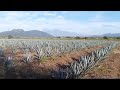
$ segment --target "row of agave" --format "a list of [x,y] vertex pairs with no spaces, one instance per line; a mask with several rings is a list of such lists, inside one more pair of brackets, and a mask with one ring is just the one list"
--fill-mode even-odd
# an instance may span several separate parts
[[70,63],[68,64],[70,65],[64,66],[60,66],[58,70],[57,71],[53,70],[55,71],[52,71],[52,74],[53,78],[60,79],[75,79],[80,78],[81,74],[87,70],[91,67],[97,63],[95,62],[102,60],[104,57],[105,59],[105,57],[109,52],[110,54],[110,52],[113,48],[117,46],[117,43],[114,43],[110,44],[100,49],[90,53],[91,54],[89,54],[85,56],[82,56],[78,59],[80,60],[75,60],[74,62]]
[[89,41],[77,40],[32,40],[32,39],[30,40],[26,39],[28,40],[22,39],[18,40],[14,39],[16,40],[12,39],[14,40],[7,40],[3,39],[5,40],[0,40],[0,47],[5,48],[3,49],[10,48],[13,53],[16,53],[18,48],[19,49],[25,54],[26,54],[26,59],[27,57],[26,61],[31,61],[30,58],[31,60],[31,56],[30,52],[33,53],[31,52],[35,52],[35,56],[37,60],[41,60],[41,58],[46,57],[52,56],[53,55],[57,55],[63,53],[69,52],[75,50],[81,50],[81,49],[93,46],[100,45],[105,45],[109,44],[108,42],[104,41],[92,40],[94,41],[87,40]]
[[5,56],[5,52],[4,51],[1,47],[0,50],[0,59],[1,57],[0,62],[1,60],[3,65],[4,63],[5,69],[10,69],[8,68],[13,66],[13,60],[12,62],[13,58],[10,56]]

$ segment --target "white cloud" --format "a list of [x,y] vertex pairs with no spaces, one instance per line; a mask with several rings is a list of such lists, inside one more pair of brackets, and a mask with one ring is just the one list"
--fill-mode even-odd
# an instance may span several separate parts
[[104,11],[98,11],[96,14],[90,21],[99,22],[104,21],[104,15],[103,17]]
[[66,14],[70,11],[62,11],[63,14]]
[[56,12],[45,11],[42,13],[46,16],[56,16]]
[[56,17],[59,19],[64,19],[64,17],[59,15],[59,16]]
[[[0,31],[5,31],[15,29],[19,29],[30,30],[34,29],[38,30],[53,29],[58,29],[66,31],[70,31],[79,33],[84,34],[103,34],[109,32],[111,33],[116,32],[120,32],[120,22],[108,22],[104,20],[103,13],[105,12],[100,12],[95,15],[96,16],[92,18],[91,21],[88,22],[74,21],[66,19],[61,15],[58,15],[53,12],[54,13],[52,18],[42,17],[39,15],[47,13],[46,12],[44,13],[36,11],[26,12],[20,11],[22,12],[7,11],[9,12],[4,12],[2,13],[0,12],[4,17],[5,18],[1,17],[0,18]],[[52,16],[52,12],[47,12],[48,16],[51,14]]]

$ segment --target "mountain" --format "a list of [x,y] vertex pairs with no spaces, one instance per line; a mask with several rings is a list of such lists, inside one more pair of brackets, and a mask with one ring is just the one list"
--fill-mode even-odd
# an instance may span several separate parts
[[54,36],[59,37],[59,36],[61,37],[70,36],[74,36],[72,37],[77,36],[78,36],[82,37],[83,35],[73,32],[64,31],[56,29],[54,30],[44,30],[44,32],[46,32]]
[[112,37],[120,37],[120,33],[116,33],[112,34],[110,33],[106,33],[108,34],[104,34],[103,36]]
[[105,37],[103,36],[112,37],[120,37],[120,33],[111,33],[113,34],[109,33],[105,33],[107,34],[99,35],[93,35],[90,37]]
[[103,37],[103,35],[91,35],[88,37]]
[[10,31],[1,32],[0,35],[1,36],[6,36],[11,35],[15,37],[53,37],[53,36],[45,32],[37,30],[24,31],[23,29],[14,29]]

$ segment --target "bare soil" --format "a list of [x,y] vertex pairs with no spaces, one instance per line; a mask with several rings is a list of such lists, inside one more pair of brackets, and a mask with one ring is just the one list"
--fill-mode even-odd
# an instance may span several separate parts
[[[14,59],[15,65],[14,67],[9,69],[10,70],[6,70],[6,68],[2,65],[0,65],[1,66],[0,69],[1,70],[0,73],[0,78],[3,79],[1,78],[10,79],[28,79],[26,78],[30,79],[39,78],[37,79],[43,78],[41,79],[52,78],[48,75],[51,75],[49,74],[52,69],[57,69],[59,68],[58,65],[68,65],[68,62],[73,62],[75,60],[81,58],[79,57],[87,54],[91,52],[99,49],[103,47],[101,46],[94,46],[96,47],[85,48],[84,50],[69,52],[71,53],[62,54],[55,57],[51,57],[47,58],[48,59],[44,61],[39,63],[39,64],[35,62],[29,63],[24,63],[22,60],[24,54],[20,52],[17,52],[17,53],[13,55],[11,51],[9,49],[5,51],[5,56],[13,56],[15,60]],[[1,64],[3,64],[2,62]]]
[[81,78],[84,79],[120,79],[120,46],[116,47],[118,48],[113,49],[113,50],[108,56],[105,60],[101,61],[97,64],[92,69],[85,73],[85,75]]
[[51,69],[57,69],[58,67],[58,65],[67,65],[75,60],[78,60],[80,57],[81,56],[87,55],[89,53],[96,50],[101,48],[103,46],[95,46],[97,47],[86,48],[83,50],[78,51],[74,51],[69,53],[59,55],[56,57],[52,57],[45,61],[46,62],[40,63],[41,68],[42,67],[45,67]]

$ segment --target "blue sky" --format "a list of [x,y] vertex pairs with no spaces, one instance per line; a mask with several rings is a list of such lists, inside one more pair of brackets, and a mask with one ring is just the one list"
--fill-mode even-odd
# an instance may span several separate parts
[[0,11],[0,32],[5,31],[6,31],[14,29],[22,29],[27,30],[25,31],[36,29],[34,30],[39,30],[44,31],[47,29],[52,30],[57,29],[67,31],[74,32],[86,35],[92,35],[96,34],[98,35],[106,33],[120,33],[120,11]]

